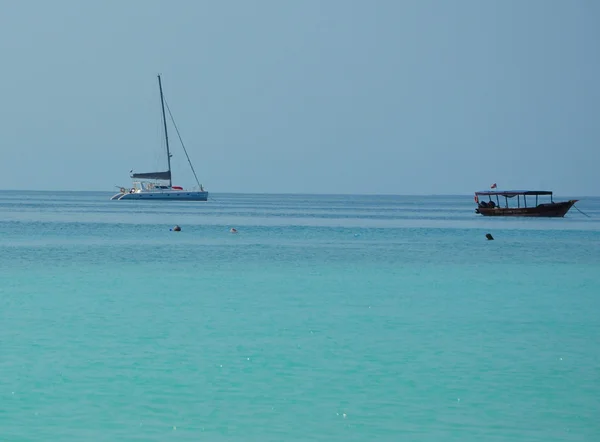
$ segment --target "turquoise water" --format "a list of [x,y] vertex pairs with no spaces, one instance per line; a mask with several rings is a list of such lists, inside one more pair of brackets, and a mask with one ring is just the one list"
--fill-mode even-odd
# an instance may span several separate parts
[[[207,203],[111,202],[107,193],[0,192],[0,441],[130,441],[311,440],[336,441],[600,441],[600,198],[583,198],[577,205],[589,218],[573,209],[564,219],[494,219],[475,216],[472,197],[395,197],[216,195]],[[175,224],[182,226],[182,233],[168,231]],[[486,232],[493,233],[496,241],[485,241]]]

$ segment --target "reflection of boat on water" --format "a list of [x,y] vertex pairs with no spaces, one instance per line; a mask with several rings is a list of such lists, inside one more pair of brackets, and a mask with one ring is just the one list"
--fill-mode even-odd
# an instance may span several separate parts
[[[475,193],[475,201],[478,205],[475,212],[484,216],[511,216],[534,217],[563,217],[578,200],[571,200],[560,202],[553,202],[553,191],[481,191]],[[537,204],[539,196],[550,196],[550,202]],[[527,206],[527,196],[535,198],[535,205]],[[500,197],[504,198],[504,207],[501,208]],[[509,207],[509,199],[512,199],[513,205]],[[487,197],[489,201],[485,201],[479,197]],[[515,198],[516,196],[516,208],[514,205]]]
[[[161,79],[159,74],[158,79],[161,103],[167,158],[168,171],[140,173],[130,173],[133,180],[133,187],[129,189],[121,187],[120,192],[113,196],[110,200],[138,200],[142,199],[157,200],[196,201],[207,201],[208,197],[208,193],[199,182],[196,175],[184,145],[181,143],[196,181],[198,185],[198,189],[185,190],[180,186],[172,186],[171,160],[172,154],[170,153],[165,112],[165,101],[163,95]],[[177,125],[175,128],[179,136]]]

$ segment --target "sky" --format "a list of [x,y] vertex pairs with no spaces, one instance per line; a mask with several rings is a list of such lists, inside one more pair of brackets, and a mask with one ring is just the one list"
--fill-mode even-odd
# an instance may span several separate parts
[[[0,110],[0,189],[73,190],[115,191],[115,186],[130,186],[129,170],[143,172],[166,169],[157,78],[161,73],[165,95],[201,183],[209,192],[388,194],[470,194],[496,183],[503,189],[547,189],[563,195],[600,195],[600,110],[600,2],[593,0],[435,0],[304,0],[300,1],[108,0],[93,2],[74,0],[0,0],[1,105]],[[174,185],[192,186],[195,182],[176,134],[170,124]]]

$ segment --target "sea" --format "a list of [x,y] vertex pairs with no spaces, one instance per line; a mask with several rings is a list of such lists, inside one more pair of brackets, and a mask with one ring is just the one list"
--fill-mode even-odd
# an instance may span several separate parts
[[583,197],[564,219],[488,218],[475,214],[473,196],[428,196],[212,194],[208,203],[110,201],[111,192],[61,192],[1,191],[0,196],[0,441],[483,441],[600,441],[600,198]]

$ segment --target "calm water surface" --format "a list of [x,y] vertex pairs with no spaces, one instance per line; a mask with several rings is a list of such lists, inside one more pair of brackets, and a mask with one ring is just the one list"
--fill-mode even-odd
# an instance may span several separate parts
[[[108,193],[0,192],[0,441],[129,441],[312,440],[335,441],[599,441],[600,429],[600,198],[582,198],[577,205],[589,218],[573,209],[564,219],[494,219],[475,216],[472,196],[436,197],[268,195],[214,195],[208,203],[112,202]],[[175,223],[183,227],[179,234],[169,230]],[[485,241],[486,232],[493,233],[496,241]]]

